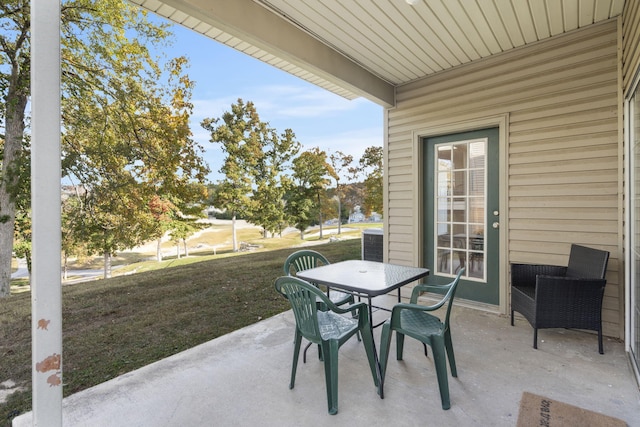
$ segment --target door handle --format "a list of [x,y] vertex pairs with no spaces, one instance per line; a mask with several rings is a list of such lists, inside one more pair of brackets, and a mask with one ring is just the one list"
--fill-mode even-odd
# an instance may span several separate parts
[[493,222],[492,226],[494,229],[498,229],[499,227],[499,222]]

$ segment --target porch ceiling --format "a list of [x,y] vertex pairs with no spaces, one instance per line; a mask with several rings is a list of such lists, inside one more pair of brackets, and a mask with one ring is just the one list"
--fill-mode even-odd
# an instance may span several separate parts
[[349,99],[363,96],[383,105],[392,106],[395,87],[445,70],[621,15],[625,0],[416,0],[412,6],[405,0],[170,0],[129,0],[148,10],[310,82]]

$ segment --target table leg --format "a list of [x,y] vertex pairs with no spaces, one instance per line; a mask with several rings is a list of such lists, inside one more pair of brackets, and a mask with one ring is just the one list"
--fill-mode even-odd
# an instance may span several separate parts
[[372,304],[372,297],[368,296],[368,306],[370,325],[372,337],[372,341],[376,371],[376,375],[378,379],[379,389],[379,394],[381,399],[385,398],[384,397],[383,390],[383,379],[382,375],[381,366],[378,353],[376,346],[374,335],[374,328]]

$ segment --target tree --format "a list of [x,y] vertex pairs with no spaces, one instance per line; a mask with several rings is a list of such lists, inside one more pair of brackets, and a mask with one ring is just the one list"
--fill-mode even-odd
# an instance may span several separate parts
[[[208,170],[200,156],[201,148],[191,140],[188,121],[192,107],[189,101],[192,83],[182,71],[186,63],[184,58],[173,59],[167,67],[168,81],[165,85],[160,68],[150,55],[144,44],[124,36],[132,31],[154,43],[162,42],[168,34],[162,26],[150,26],[133,8],[116,0],[95,2],[67,1],[63,8],[64,15],[63,32],[72,36],[65,38],[63,49],[63,172],[83,187],[82,202],[72,203],[64,215],[76,228],[62,227],[66,236],[63,241],[66,254],[74,251],[72,245],[79,245],[83,239],[89,240],[88,249],[105,251],[105,272],[107,276],[110,251],[139,242],[155,231],[146,208],[151,197],[158,193],[175,200],[182,201],[183,209],[196,209],[198,199],[202,198],[204,177]],[[78,213],[94,215],[92,225],[78,229],[77,224],[87,224],[87,219],[78,220]],[[28,180],[18,179],[18,183],[27,183],[27,187],[13,192],[14,196],[28,194]],[[114,212],[120,212],[131,221],[119,222]],[[12,177],[18,176],[15,167],[2,169],[4,173],[12,171]],[[27,153],[24,137],[21,155]],[[15,12],[29,13],[16,5]],[[78,33],[83,33],[82,40],[75,38]],[[110,210],[105,214],[100,207]],[[28,211],[28,202],[23,210]]]
[[[127,85],[126,94],[120,88],[85,94],[81,97],[68,97],[63,100],[65,124],[63,135],[64,170],[70,180],[79,182],[86,190],[82,203],[78,205],[85,216],[76,224],[82,224],[82,228],[75,227],[75,232],[80,235],[84,229],[89,250],[101,252],[105,261],[105,277],[109,276],[110,257],[117,251],[133,247],[150,239],[159,239],[173,223],[165,221],[158,209],[158,200],[171,204],[170,210],[183,212],[188,209],[199,214],[206,192],[204,181],[208,170],[201,157],[202,148],[191,137],[189,122],[192,106],[189,100],[193,84],[182,71],[187,61],[183,58],[176,58],[166,65],[167,80],[162,79],[161,69],[150,71],[152,79],[141,79],[136,76],[117,76],[118,82]],[[107,87],[109,82],[98,81]]]
[[319,239],[323,238],[322,200],[326,195],[326,189],[330,181],[326,176],[335,176],[335,172],[329,163],[327,163],[327,156],[325,152],[316,147],[302,153],[293,160],[293,178],[297,185],[297,189],[301,196],[313,200],[318,211],[319,221]]
[[81,195],[84,191],[83,187],[71,186],[63,186],[62,209],[62,237],[61,241],[63,262],[63,279],[66,280],[68,271],[68,261],[70,256],[77,256],[75,257],[85,256],[89,254],[86,242],[83,240],[82,233],[78,233],[74,226],[75,224],[75,219],[81,211],[79,204],[81,203]]
[[5,0],[0,5],[0,76],[0,89],[2,96],[2,108],[0,118],[4,125],[2,168],[0,176],[0,297],[8,296],[10,292],[11,268],[16,207],[15,202],[19,180],[17,172],[17,165],[22,155],[25,124],[25,111],[29,93],[30,77],[29,30],[30,26],[29,0]]
[[371,146],[366,149],[362,157],[360,158],[358,171],[365,175],[364,184],[365,188],[364,209],[365,215],[369,215],[373,212],[381,213],[383,209],[383,152],[382,147]]
[[303,185],[305,184],[298,183],[298,185],[293,184],[285,195],[285,203],[284,210],[287,216],[287,222],[294,225],[300,232],[300,238],[304,240],[304,231],[313,224],[314,204],[312,195],[308,194],[308,189]]
[[15,236],[14,251],[16,258],[24,258],[29,276],[31,273],[32,260],[31,231],[31,219],[30,210],[28,211],[18,211],[16,215],[15,224],[16,231]]
[[86,242],[86,247],[89,254],[97,253],[103,255],[104,265],[104,278],[111,277],[111,258],[118,251],[136,246],[144,241],[145,231],[151,229],[153,219],[150,213],[144,221],[137,212],[139,207],[143,202],[144,196],[140,191],[118,192],[110,181],[101,186],[95,186],[83,196],[78,203],[71,205],[75,210],[70,211],[68,218],[72,220],[68,226],[74,235]]
[[281,135],[277,135],[276,130],[270,129],[263,145],[263,152],[257,163],[253,174],[255,186],[252,196],[253,210],[250,214],[251,221],[263,227],[265,238],[268,231],[272,233],[281,232],[287,222],[283,204],[285,195],[291,184],[291,180],[286,174],[290,160],[299,152],[300,145],[295,139],[295,135],[292,130],[288,129]]
[[162,249],[161,251],[162,238],[166,232],[172,228],[172,223],[176,210],[175,205],[169,201],[163,199],[157,195],[154,195],[149,202],[149,208],[154,219],[157,224],[157,231],[154,236],[157,240],[156,253],[156,258],[158,262],[162,262]]
[[32,263],[31,228],[32,224],[31,220],[30,197],[30,186],[31,182],[30,171],[30,149],[28,136],[25,136],[24,145],[20,157],[16,163],[19,178],[16,184],[17,188],[14,191],[14,198],[16,209],[16,213],[14,227],[14,243],[13,248],[16,258],[24,258],[29,276],[30,275]]
[[342,204],[346,215],[353,212],[357,206],[362,206],[364,198],[364,183],[360,182],[355,182],[346,185],[343,187],[344,193]]
[[[80,183],[91,182],[100,190],[107,188],[106,181],[116,178],[106,166],[137,168],[136,162],[143,154],[154,155],[142,141],[148,140],[137,133],[146,129],[138,120],[145,116],[150,124],[154,121],[150,111],[160,111],[140,103],[141,87],[158,85],[160,69],[147,46],[160,46],[168,37],[167,25],[153,25],[146,18],[146,14],[124,0],[64,0],[61,8],[62,50],[62,104],[63,126],[67,135],[63,140],[63,173],[75,174]],[[8,296],[9,290],[16,204],[16,196],[19,192],[19,166],[26,144],[25,134],[26,108],[30,84],[30,2],[26,0],[4,0],[0,5],[0,92],[2,96],[2,108],[0,114],[4,124],[4,140],[0,189],[0,296]],[[121,150],[123,157],[135,153],[131,162],[106,161],[100,169],[91,169],[81,164],[95,160],[91,157],[103,155],[102,149],[115,142],[111,152]],[[91,127],[86,122],[96,119],[91,134],[94,151],[90,153],[76,143],[83,140],[68,135],[81,136],[80,129]],[[100,124],[112,131],[103,138],[99,131]],[[113,139],[118,128],[122,137],[127,129],[132,132],[126,137]],[[150,104],[157,102],[161,97],[155,96],[148,98]],[[94,195],[102,192],[89,189]],[[131,96],[131,102],[124,102]]]
[[220,143],[226,156],[220,172],[225,174],[225,178],[217,188],[216,205],[231,211],[233,223],[233,250],[238,251],[235,224],[236,215],[241,215],[253,223],[262,226],[266,237],[267,232],[274,233],[281,230],[286,220],[282,203],[290,182],[285,173],[292,158],[298,153],[300,145],[295,138],[295,134],[289,129],[280,135],[265,122],[262,122],[252,102],[245,103],[239,98],[236,104],[232,104],[230,112],[225,112],[221,118],[204,120],[201,125],[211,133],[211,142]]
[[187,218],[181,218],[172,222],[172,227],[170,233],[171,238],[176,244],[177,253],[177,257],[179,260],[181,256],[180,245],[182,243],[184,250],[184,254],[187,258],[189,255],[186,239],[197,231],[201,229],[195,222],[190,220]]
[[344,196],[344,184],[341,184],[340,179],[341,178],[340,174],[344,171],[352,171],[351,164],[353,161],[353,156],[344,154],[342,151],[337,151],[329,156],[332,168],[335,173],[331,177],[335,179],[336,185],[336,192],[335,197],[337,198],[338,208],[338,234],[341,234],[342,212],[342,200]]
[[197,231],[203,229],[204,225],[199,223],[198,219],[204,217],[203,208],[206,204],[206,199],[201,203],[194,203],[180,207],[170,201],[164,200],[156,196],[151,205],[154,216],[159,225],[158,229],[157,248],[157,257],[158,261],[162,261],[161,244],[161,239],[167,231],[172,240],[176,243],[177,249],[177,258],[181,257],[180,246],[181,242],[184,247],[184,253],[188,258],[188,249],[186,239]]
[[238,246],[236,228],[236,220],[238,215],[247,216],[252,209],[252,203],[251,199],[253,170],[255,169],[258,159],[258,153],[262,153],[262,141],[267,130],[265,123],[261,122],[252,102],[245,103],[240,99],[231,106],[231,111],[224,113],[221,118],[208,118],[202,121],[201,126],[211,133],[211,142],[219,143],[226,156],[219,172],[225,175],[225,179],[218,186],[217,199],[220,206],[224,206],[232,214],[232,231],[233,251],[238,252]]

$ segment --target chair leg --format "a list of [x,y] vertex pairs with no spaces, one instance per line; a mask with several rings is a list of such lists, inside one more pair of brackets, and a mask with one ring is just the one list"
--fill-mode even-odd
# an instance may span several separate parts
[[598,340],[599,350],[599,354],[604,354],[603,347],[602,328],[599,328],[598,331]]
[[296,372],[301,344],[302,340],[302,336],[296,328],[296,331],[294,341],[294,350],[292,366],[291,376],[289,388],[292,389],[294,388]]
[[381,367],[381,372],[383,380],[386,372],[387,361],[389,356],[390,348],[390,344],[392,336],[393,331],[392,331],[389,323],[385,322],[382,327],[380,342],[380,348],[379,353],[380,355],[379,360]]
[[405,335],[396,331],[396,348],[397,360],[402,360],[403,358],[403,351],[404,341]]
[[380,356],[379,360],[381,375],[381,381],[378,387],[378,393],[383,399],[384,395],[384,384],[387,366],[390,350],[390,344],[392,337],[392,332],[390,323],[388,321],[383,324],[382,329],[380,343]]
[[442,337],[433,337],[432,342],[433,358],[436,371],[442,406],[443,410],[448,410],[450,407],[450,400],[448,384],[448,377],[446,365],[445,346],[444,341]]
[[362,330],[362,337],[363,343],[372,375],[375,387],[379,387],[378,380],[377,369],[375,359],[375,353],[373,341],[373,337],[369,326],[365,326]]
[[306,357],[307,351],[312,344],[310,341],[305,347],[303,351],[303,363],[306,363]]
[[457,371],[453,347],[450,330],[447,330],[444,335],[445,345],[447,355],[451,372],[452,377],[457,377]]
[[326,385],[328,408],[329,414],[334,415],[338,412],[338,342],[334,340],[331,340],[323,343],[324,362]]
[[[357,313],[356,311],[351,311],[353,320],[358,318]],[[361,339],[361,335],[359,331],[356,334],[357,339],[360,343]],[[348,300],[349,304],[354,304],[355,302],[355,298],[352,297],[352,298]]]
[[514,310],[511,310],[511,326],[514,326]]
[[426,343],[423,343],[423,346],[425,357],[428,357],[428,351]]
[[534,349],[537,349],[537,339],[538,329],[536,328],[534,328],[533,346]]

